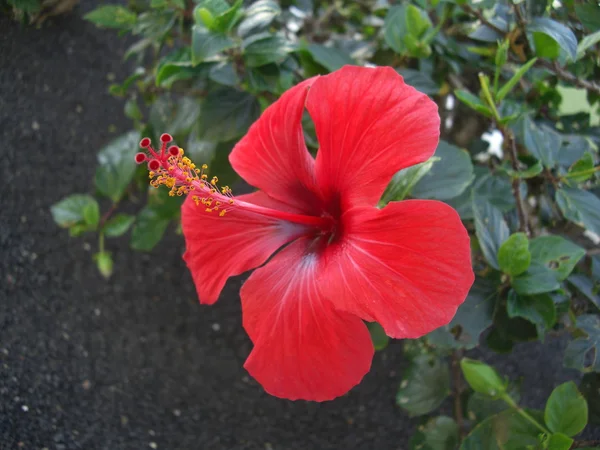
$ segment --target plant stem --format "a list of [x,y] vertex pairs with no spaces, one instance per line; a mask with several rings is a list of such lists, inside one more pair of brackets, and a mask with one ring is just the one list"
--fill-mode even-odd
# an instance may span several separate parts
[[514,409],[524,418],[545,434],[552,434],[551,432],[538,422],[530,415],[517,404],[514,401],[506,392],[501,397],[501,399]]
[[462,375],[460,367],[460,360],[462,359],[464,351],[460,350],[455,350],[452,354],[452,360],[451,365],[453,381],[454,411],[455,418],[461,439],[466,435],[463,421],[464,413],[463,413],[461,397],[463,390],[463,384]]
[[104,240],[104,234],[105,233],[101,232],[99,234],[99,252],[102,253],[105,251]]
[[[520,178],[514,178],[512,181],[512,192],[515,199],[519,222],[519,231],[523,232],[528,236],[530,236],[530,232],[527,219],[527,215],[524,203],[521,193]],[[505,127],[501,127],[500,130],[503,134],[511,163],[512,168],[515,172],[519,170],[517,149],[514,136],[511,130]]]
[[111,207],[101,218],[98,225],[98,230],[102,230],[105,224],[118,207],[118,203],[113,203]]
[[504,36],[508,32],[505,30],[503,30],[486,19],[483,14],[478,8],[474,8],[467,4],[460,6],[466,13],[473,15],[483,24],[489,28]]
[[544,67],[545,68],[552,72],[560,79],[576,86],[582,88],[600,95],[600,85],[592,81],[588,81],[580,78],[570,72],[560,65],[557,61],[551,62],[543,60],[539,60],[536,62],[536,66]]

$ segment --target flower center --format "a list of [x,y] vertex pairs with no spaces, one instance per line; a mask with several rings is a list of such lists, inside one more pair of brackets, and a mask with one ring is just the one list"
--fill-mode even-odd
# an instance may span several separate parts
[[150,138],[144,138],[140,143],[140,147],[146,149],[149,154],[139,152],[134,159],[139,164],[147,161],[149,170],[150,184],[157,189],[161,184],[170,188],[169,195],[174,196],[191,195],[196,205],[204,204],[206,213],[217,212],[222,218],[235,203],[231,189],[227,186],[219,187],[216,175],[208,182],[208,175],[204,172],[209,168],[205,163],[200,169],[184,154],[184,150],[176,146],[170,146],[167,150],[167,144],[173,140],[169,134],[163,134],[160,139],[162,143],[160,153],[152,149]]
[[168,133],[160,136],[161,148],[158,152],[151,145],[151,140],[146,137],[141,140],[140,147],[148,151],[136,154],[135,161],[139,164],[146,162],[149,170],[150,184],[157,189],[162,184],[170,189],[169,195],[174,196],[191,195],[193,200],[198,206],[203,205],[206,213],[217,213],[221,218],[234,208],[239,208],[249,212],[317,228],[323,232],[329,232],[334,228],[335,224],[333,217],[326,215],[320,217],[286,212],[264,207],[240,200],[235,199],[229,186],[218,187],[218,177],[214,176],[208,182],[208,175],[204,172],[209,168],[205,163],[199,168],[184,154],[184,150],[174,145],[167,148],[167,146],[173,139]]

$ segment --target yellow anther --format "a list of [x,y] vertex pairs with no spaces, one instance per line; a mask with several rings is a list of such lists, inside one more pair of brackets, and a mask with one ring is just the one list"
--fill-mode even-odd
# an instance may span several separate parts
[[202,180],[206,180],[208,176],[206,174],[202,174],[201,178]]
[[200,167],[204,170],[208,169],[208,165],[206,164],[204,164]]
[[212,209],[211,208],[207,208],[206,207],[205,212],[210,212],[208,213],[212,212]]
[[221,217],[225,216],[226,212],[226,210],[222,210],[219,214],[220,218]]
[[232,199],[230,199],[229,202],[230,205],[233,205],[234,204],[234,200]]
[[212,188],[211,190],[210,188],[210,193],[213,194],[215,194],[217,192],[216,189]]

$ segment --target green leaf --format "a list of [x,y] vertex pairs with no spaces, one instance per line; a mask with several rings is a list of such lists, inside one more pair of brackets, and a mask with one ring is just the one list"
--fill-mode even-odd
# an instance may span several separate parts
[[494,368],[480,361],[467,358],[463,358],[460,363],[461,368],[466,381],[472,389],[476,392],[487,395],[491,397],[498,397],[506,391],[507,384],[499,375]]
[[538,160],[536,162],[526,169],[522,170],[513,170],[508,162],[501,166],[499,168],[512,178],[521,178],[525,179],[532,178],[540,174],[543,170],[543,166]]
[[84,16],[85,19],[99,26],[103,27],[121,29],[128,29],[135,25],[137,18],[136,14],[123,6],[117,5],[105,5],[97,8]]
[[478,345],[481,333],[491,325],[495,307],[496,287],[494,283],[482,278],[477,277],[464,303],[460,305],[454,318],[449,324],[434,331],[427,335],[427,339],[430,344],[443,349],[460,348],[472,349]]
[[577,183],[582,183],[591,178],[594,174],[594,158],[590,152],[586,152],[583,156],[570,167],[566,176],[568,179],[572,180]]
[[537,60],[537,58],[533,58],[525,64],[519,68],[511,78],[497,93],[496,98],[497,103],[499,103],[511,92],[514,87],[534,64]]
[[95,226],[94,228],[90,228],[90,226],[85,223],[78,223],[74,225],[72,225],[69,229],[69,235],[72,237],[77,237],[88,231],[95,231]]
[[191,64],[183,63],[170,63],[162,65],[157,69],[156,82],[157,86],[170,89],[175,82],[197,78],[199,78],[204,70],[204,67],[192,67]]
[[590,192],[575,188],[564,187],[557,190],[555,199],[560,209],[566,218],[576,223],[597,234],[600,234],[600,200],[597,196]]
[[160,241],[170,221],[170,220],[163,217],[155,210],[148,206],[141,210],[137,217],[137,219],[131,235],[131,247],[136,250],[149,251]]
[[96,263],[98,269],[104,278],[108,279],[111,275],[113,271],[113,261],[110,253],[105,251],[97,253],[93,257]]
[[511,283],[512,286],[517,293],[521,295],[534,295],[553,291],[559,288],[560,284],[553,270],[542,264],[541,264],[534,260],[526,272],[513,279]]
[[427,421],[424,426],[420,426],[415,434],[410,440],[409,447],[412,450],[455,450],[459,442],[459,433],[458,426],[452,418],[445,416],[438,416]]
[[228,2],[224,0],[200,0],[196,2],[200,8],[204,8],[210,12],[213,16],[219,16],[223,14],[229,10],[230,6]]
[[412,416],[424,415],[438,408],[450,392],[450,376],[448,364],[439,358],[427,355],[420,355],[413,359],[409,367],[403,377],[396,399],[397,404],[407,411]]
[[509,238],[509,230],[501,212],[488,201],[481,199],[474,195],[473,198],[473,209],[475,220],[475,224],[476,234],[483,253],[489,264],[496,269],[500,268],[497,257],[500,246]]
[[594,282],[585,275],[581,274],[574,274],[569,277],[568,280],[577,290],[583,294],[600,310],[600,300],[599,289],[595,286]]
[[131,131],[113,140],[100,150],[97,156],[98,164],[95,176],[95,181],[96,187],[100,193],[106,196],[116,203],[120,201],[133,177],[136,169],[134,157],[138,150],[138,145],[140,138],[138,131]]
[[515,343],[532,341],[538,339],[538,334],[535,325],[525,319],[518,317],[513,318],[509,317],[506,307],[504,307],[499,302],[494,315],[494,322],[492,327],[485,339],[485,342],[488,347],[498,353],[507,353],[511,351]]
[[312,43],[303,48],[308,52],[315,62],[322,66],[330,72],[332,72],[339,69],[345,65],[352,65],[357,63],[346,53],[342,50],[332,47],[328,47],[318,44]]
[[426,43],[421,42],[427,32],[432,26],[430,19],[425,11],[411,4],[400,4],[390,8],[384,22],[384,38],[387,44],[396,52],[402,54],[409,54],[415,57],[427,57],[431,51],[430,47]]
[[574,441],[573,439],[561,433],[555,433],[550,436],[548,441],[548,445],[547,450],[569,450]]
[[545,126],[539,126],[528,117],[524,117],[517,125],[519,127],[518,131],[518,139],[533,156],[541,162],[546,167],[552,169],[556,164],[562,140],[559,134],[555,131]]
[[562,166],[567,167],[572,165],[585,156],[585,153],[592,153],[593,151],[590,139],[582,135],[570,134],[562,134],[563,139],[561,148],[558,155],[558,164]]
[[85,210],[91,207],[98,207],[97,202],[91,195],[73,194],[63,199],[57,203],[51,206],[50,210],[54,221],[61,227],[68,228],[85,220]]
[[445,200],[453,198],[461,194],[474,181],[473,165],[469,153],[462,149],[441,140],[433,157],[438,158],[431,169],[415,184],[411,191],[411,195],[418,198]]
[[[535,17],[527,27],[527,31],[535,33],[542,33],[555,41],[562,50],[566,52],[569,57],[574,61],[577,55],[577,39],[572,31],[567,27],[561,23],[548,18]],[[536,53],[541,56],[547,56],[540,53],[536,41]]]
[[389,337],[385,333],[384,329],[377,322],[371,322],[367,324],[375,350],[378,351],[382,350],[387,347],[389,341]]
[[217,15],[212,25],[216,31],[224,33],[229,33],[238,21],[243,15],[241,8],[243,4],[243,0],[236,0],[234,4],[231,7],[221,14]]
[[390,8],[385,18],[383,32],[384,30],[384,36],[385,42],[396,52],[401,54],[404,50],[404,45],[403,41],[406,30],[406,7],[403,5],[397,5]]
[[517,317],[523,318],[533,323],[536,327],[539,338],[543,340],[545,333],[553,327],[556,322],[556,309],[553,299],[547,294],[543,294],[532,296],[519,296],[512,289],[509,293],[507,301],[507,310],[508,316],[512,318]]
[[95,201],[86,204],[83,210],[84,221],[85,221],[87,225],[94,229],[96,228],[99,222],[100,218],[100,212],[98,203]]
[[539,57],[544,58],[552,59],[553,60],[559,57],[560,53],[560,47],[558,43],[551,37],[544,33],[540,32],[534,32],[532,36],[533,36],[533,47],[535,48],[535,52]]
[[235,89],[225,88],[219,88],[210,92],[202,104],[199,125],[199,129],[198,136],[204,140],[219,142],[232,140],[244,134],[255,120],[259,117],[260,111],[260,107],[255,97],[250,94]]
[[198,6],[194,11],[194,17],[195,21],[198,25],[202,24],[205,27],[209,29],[214,29],[215,18],[211,12],[206,8]]
[[194,19],[197,24],[202,24],[211,31],[226,33],[230,31],[242,14],[240,10],[242,4],[242,0],[237,0],[232,7],[224,0],[201,0],[194,11]]
[[177,139],[180,137],[186,136],[197,122],[200,115],[200,102],[196,99],[192,97],[182,97],[175,101],[171,96],[160,96],[152,105],[149,117],[149,123],[153,129],[158,133],[166,130]]
[[[469,398],[467,404],[467,417],[477,423],[481,422],[487,418],[509,409],[509,405],[502,399],[494,399],[484,394],[474,392]],[[507,394],[517,403],[520,398],[519,386],[514,383],[510,383],[507,388]]]
[[[492,43],[496,44],[500,40],[504,39],[504,36],[486,25],[480,25],[476,30],[469,34],[469,38],[480,41]],[[502,30],[509,31],[509,27],[505,19],[499,16],[490,18],[489,22],[493,25]]]
[[589,35],[582,39],[578,46],[577,51],[577,60],[578,60],[584,57],[586,50],[600,42],[600,30]]
[[102,230],[104,234],[108,237],[117,237],[125,234],[128,230],[133,224],[135,220],[134,216],[127,214],[120,213],[116,215],[112,218],[106,222]]
[[530,244],[530,249],[532,257],[532,261],[544,265],[549,269],[553,271],[558,281],[562,281],[566,279],[579,261],[586,253],[584,249],[569,241],[559,236],[552,235],[538,237],[532,240]]
[[469,92],[465,90],[458,89],[454,91],[455,96],[462,102],[471,108],[480,113],[490,118],[493,114],[492,110],[478,97]]
[[[493,416],[485,420],[475,427],[464,440],[460,446],[460,450],[518,450],[531,448],[536,449],[540,449],[540,442],[538,437],[540,432],[536,426],[526,420],[513,409],[510,409]],[[527,410],[527,412],[539,421],[541,421],[541,413],[535,411]]]
[[600,8],[597,4],[591,3],[585,4],[575,4],[575,10],[577,17],[585,27],[592,31],[596,31],[600,29]]
[[413,187],[432,167],[436,157],[433,157],[422,163],[403,169],[395,174],[388,185],[380,203],[382,206],[391,201],[399,201],[404,199],[410,192]]
[[268,26],[281,12],[280,6],[274,0],[258,0],[251,5],[245,12],[245,17],[238,27],[238,33],[242,38],[249,35]]
[[222,62],[211,67],[209,74],[209,78],[213,81],[222,85],[233,87],[237,86],[240,80],[238,76],[232,63],[230,62]]
[[192,55],[192,62],[194,66],[206,61],[214,61],[223,57],[220,53],[225,50],[231,48],[235,45],[233,41],[225,35],[215,32],[210,31],[196,24],[192,29]]
[[600,317],[597,315],[582,315],[577,318],[576,327],[586,335],[577,339],[569,343],[565,351],[564,363],[565,367],[573,368],[582,371],[591,371],[600,372]]
[[445,202],[456,209],[463,220],[469,220],[474,219],[473,204],[473,198],[474,192],[481,201],[487,201],[500,210],[504,212],[509,211],[515,207],[515,203],[510,182],[504,177],[496,176],[492,174],[488,168],[478,166],[474,167],[475,178],[472,187],[466,190],[460,195]]
[[513,276],[519,275],[527,270],[531,262],[531,254],[529,250],[529,241],[527,237],[524,233],[514,233],[501,245],[498,251],[498,263],[500,268],[503,272]]
[[562,433],[571,437],[581,432],[587,424],[588,418],[588,408],[586,400],[577,388],[574,382],[570,381],[556,387],[551,394],[547,402],[544,415],[545,423],[552,432],[557,433]]
[[440,86],[427,74],[421,71],[412,69],[402,68],[397,70],[404,79],[405,83],[428,95],[433,95],[437,94],[440,90]]
[[245,41],[243,51],[245,60],[248,67],[258,67],[272,63],[281,63],[293,49],[291,45],[283,35],[272,35],[268,34],[260,39],[250,41],[249,39]]

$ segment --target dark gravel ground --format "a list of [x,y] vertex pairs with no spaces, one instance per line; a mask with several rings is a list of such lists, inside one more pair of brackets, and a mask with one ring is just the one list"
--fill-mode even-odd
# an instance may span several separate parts
[[[40,29],[25,28],[0,17],[0,132],[1,138],[0,199],[0,449],[52,449],[405,449],[416,424],[394,405],[395,390],[404,365],[399,341],[375,356],[373,368],[360,386],[343,398],[324,404],[285,401],[267,396],[241,367],[251,347],[241,325],[238,290],[242,280],[230,281],[217,305],[205,308],[197,303],[191,280],[181,260],[182,240],[172,233],[151,255],[130,252],[126,238],[111,244],[117,271],[109,284],[100,277],[91,259],[92,241],[71,238],[53,224],[48,207],[70,193],[91,191],[96,149],[127,128],[120,101],[106,94],[109,77],[123,78],[128,72],[120,60],[125,44],[112,32],[99,30],[80,18],[95,2],[85,2],[73,15],[52,21]],[[512,380],[528,374],[523,384],[523,405],[541,408],[554,385],[579,376],[562,368],[563,341],[554,341],[547,345],[521,345],[512,355],[488,357]],[[586,436],[599,438],[597,429]]]

